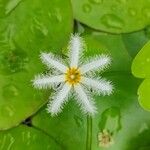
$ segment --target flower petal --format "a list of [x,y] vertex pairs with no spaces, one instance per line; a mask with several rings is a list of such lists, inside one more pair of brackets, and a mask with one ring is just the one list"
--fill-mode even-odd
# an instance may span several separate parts
[[54,54],[48,53],[41,53],[40,59],[41,57],[42,62],[50,68],[52,67],[55,68],[64,73],[66,72],[67,68],[65,65],[60,62],[60,60],[59,60],[52,55]]
[[83,108],[83,111],[91,115],[95,114],[96,110],[96,108],[92,100],[91,102],[89,99],[89,97],[85,92],[83,88],[79,83],[78,85],[74,86],[74,88],[77,94],[78,100],[77,98],[79,105],[80,103],[82,110]]
[[52,76],[51,78],[50,76],[38,75],[38,77],[37,75],[33,81],[33,86],[40,89],[50,87],[56,84],[61,82],[65,82],[64,75]]
[[83,77],[81,82],[87,86],[88,86],[97,92],[104,95],[110,95],[112,93],[113,89],[113,87],[109,81],[103,80],[102,79],[98,80],[93,79],[89,78]]
[[70,67],[78,67],[79,59],[81,56],[82,49],[83,47],[83,43],[84,43],[81,37],[80,38],[78,34],[74,34],[76,35],[72,35],[71,38],[69,45],[70,55]]
[[51,112],[51,115],[55,115],[59,113],[60,111],[61,113],[61,110],[65,101],[67,100],[67,95],[68,97],[69,92],[71,89],[71,85],[70,85],[66,83],[58,93],[59,94],[57,94],[53,97],[53,101],[50,101],[49,105],[48,103],[48,108],[47,109],[50,114]]
[[99,55],[101,56],[92,59],[92,61],[86,64],[81,66],[80,69],[82,73],[82,74],[86,73],[90,71],[93,71],[98,69],[99,70],[103,70],[104,69],[110,64],[111,60],[109,56],[105,55]]

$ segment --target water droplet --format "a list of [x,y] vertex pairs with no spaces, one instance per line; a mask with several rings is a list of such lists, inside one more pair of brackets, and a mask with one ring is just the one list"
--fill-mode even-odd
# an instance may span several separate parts
[[21,135],[22,135],[22,138],[23,142],[27,144],[28,145],[30,145],[31,139],[30,140],[31,136],[31,132],[29,131],[24,131],[26,132],[23,131]]
[[150,18],[150,8],[144,8],[142,11],[143,15],[148,18]]
[[51,20],[52,15],[51,12],[48,12],[48,16]]
[[3,93],[2,93],[5,100],[9,100],[13,98],[14,97],[18,96],[19,95],[18,90],[19,89],[15,86],[11,84],[4,86],[3,89]]
[[10,150],[12,146],[15,141],[14,137],[10,134],[8,134],[10,140],[9,145],[7,141],[7,147],[8,145],[7,150]]
[[37,139],[37,135],[36,134],[32,134],[32,137],[35,142]]
[[47,26],[44,25],[43,22],[39,21],[37,17],[34,17],[33,19],[33,23],[31,27],[30,28],[30,29],[32,33],[37,34],[36,36],[42,36],[40,35],[47,36],[49,31],[48,32]]
[[103,0],[90,0],[88,1],[94,4],[99,4],[103,3]]
[[133,16],[135,16],[137,13],[135,9],[130,8],[129,10],[128,10],[130,15]]
[[111,14],[106,14],[102,16],[100,20],[103,25],[110,28],[110,27],[113,28],[121,30],[123,28],[124,24],[123,20],[118,17],[118,16]]
[[76,123],[78,127],[81,127],[83,125],[83,121],[82,118],[78,117],[80,116],[74,115],[74,118]]
[[150,62],[150,58],[147,58],[146,61],[149,62]]
[[122,3],[126,3],[128,1],[126,0],[117,0],[117,2]]
[[12,107],[8,106],[6,107],[5,108],[11,118],[14,114],[14,111]]
[[112,5],[111,8],[112,11],[116,11],[117,10],[117,6],[116,5]]
[[31,137],[31,133],[32,132],[28,131],[26,133],[26,139],[27,145],[30,145],[31,141],[30,139]]
[[2,112],[0,113],[4,116],[2,117],[14,117],[15,112],[14,111],[14,107],[11,105],[5,104],[7,105],[4,105],[2,106],[0,111]]
[[83,7],[83,11],[86,13],[90,13],[91,11],[91,6],[88,4],[84,4]]
[[62,20],[62,16],[59,9],[56,9],[56,11],[55,15],[58,22],[61,22]]
[[5,134],[2,139],[0,143],[0,148],[1,150],[5,149],[10,150],[12,146],[12,145],[15,141],[14,137],[10,134]]
[[26,70],[26,66],[29,60],[27,56],[26,52],[25,52],[20,49],[14,49],[16,50],[5,51],[1,53],[0,58],[0,65],[1,73],[4,74],[10,74]]

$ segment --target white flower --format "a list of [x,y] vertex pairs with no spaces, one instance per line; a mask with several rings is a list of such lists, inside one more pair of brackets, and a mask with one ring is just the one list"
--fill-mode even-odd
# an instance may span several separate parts
[[104,95],[108,95],[112,93],[113,88],[110,82],[100,78],[101,79],[95,79],[95,77],[90,78],[89,76],[88,78],[89,73],[94,72],[97,70],[102,70],[108,67],[111,61],[110,57],[106,55],[103,55],[97,56],[85,64],[81,63],[82,51],[83,53],[84,46],[84,42],[82,38],[77,34],[76,35],[72,35],[71,38],[69,45],[70,59],[70,63],[68,66],[64,65],[61,61],[57,59],[50,53],[41,53],[40,57],[43,63],[49,68],[53,68],[58,71],[57,74],[53,75],[48,74],[46,75],[37,75],[33,81],[34,88],[35,87],[40,89],[45,88],[52,87],[55,85],[60,84],[62,85],[60,89],[56,94],[55,93],[53,97],[50,97],[50,101],[47,109],[50,114],[51,112],[51,115],[55,115],[59,113],[62,109],[64,104],[68,99],[69,93],[74,94],[76,95],[78,104],[79,104],[84,112],[90,115],[91,115],[95,114],[96,110],[96,108],[93,101],[90,97],[91,97],[90,93],[91,91],[95,91],[96,93]]
[[103,131],[98,134],[98,140],[99,144],[98,142],[100,148],[101,147],[107,148],[114,144],[113,136],[112,135],[108,130],[104,129]]

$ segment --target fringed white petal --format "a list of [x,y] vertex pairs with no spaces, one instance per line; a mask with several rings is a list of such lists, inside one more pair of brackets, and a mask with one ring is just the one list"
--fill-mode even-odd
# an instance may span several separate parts
[[40,89],[54,86],[55,85],[62,82],[66,82],[65,81],[64,75],[53,76],[51,77],[47,75],[47,76],[42,75],[38,75],[38,77],[37,75],[33,81],[33,86]]
[[84,112],[90,114],[88,115],[92,115],[96,113],[96,108],[93,101],[92,102],[88,95],[87,92],[86,94],[83,88],[80,84],[77,85],[74,86],[74,87],[77,97],[77,99],[80,106],[81,104],[81,107]]
[[87,86],[87,87],[91,88],[99,94],[106,95],[110,95],[112,93],[113,89],[113,88],[112,84],[108,81],[101,79],[97,80],[89,78],[83,77],[81,82]]
[[57,57],[56,59],[53,55],[54,54],[48,53],[41,53],[40,57],[43,63],[49,67],[50,68],[55,68],[64,73],[66,72],[67,68],[64,64],[62,64],[60,60],[59,61]]
[[73,35],[72,34],[71,39],[69,44],[70,56],[70,67],[78,67],[79,60],[81,56],[82,51],[84,43],[82,38],[77,34]]
[[64,102],[66,101],[69,93],[71,89],[71,86],[70,85],[66,83],[58,93],[59,94],[57,94],[54,96],[52,101],[50,101],[50,104],[49,102],[47,110],[50,114],[51,113],[52,116],[57,115],[60,111],[61,113],[61,111],[63,107]]
[[83,74],[84,74],[90,71],[101,70],[102,70],[108,67],[108,66],[111,62],[111,60],[109,56],[105,55],[99,55],[101,56],[92,59],[92,61],[86,64],[81,66],[80,69],[82,73]]

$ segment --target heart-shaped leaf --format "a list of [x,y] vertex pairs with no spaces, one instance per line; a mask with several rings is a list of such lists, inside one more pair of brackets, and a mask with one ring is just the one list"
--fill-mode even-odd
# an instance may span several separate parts
[[31,80],[33,79],[35,74],[44,71],[43,64],[42,66],[39,59],[39,55],[41,50],[59,50],[57,53],[60,53],[60,50],[67,42],[71,32],[72,28],[72,16],[70,2],[69,0],[65,0],[62,4],[62,0],[43,0],[42,2],[39,0],[1,0],[0,3],[0,82],[1,80],[0,89],[0,129],[6,129],[15,126],[28,117],[37,111],[40,107],[46,103],[48,98],[43,91],[35,90],[32,86]]
[[148,0],[133,0],[131,1],[125,0],[78,0],[72,0],[74,15],[75,13],[75,18],[85,24],[95,29],[96,29],[108,32],[117,33],[124,33],[138,30],[143,28],[149,24],[150,22],[150,13],[149,15],[150,9],[150,1]]
[[140,86],[138,90],[139,100],[139,102],[143,108],[150,111],[150,99],[149,101],[150,93],[150,42],[148,42],[141,50],[134,59],[133,62],[132,67],[132,71],[135,76],[139,78],[145,78],[145,79],[141,85]]
[[149,78],[150,76],[150,42],[147,42],[141,50],[134,59],[132,66],[132,71],[135,76],[141,78]]
[[150,98],[149,100],[150,96],[150,79],[146,78],[148,79],[145,79],[139,87],[138,92],[139,98],[139,102],[142,107],[147,110],[150,111]]

